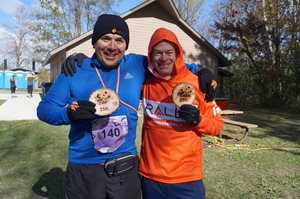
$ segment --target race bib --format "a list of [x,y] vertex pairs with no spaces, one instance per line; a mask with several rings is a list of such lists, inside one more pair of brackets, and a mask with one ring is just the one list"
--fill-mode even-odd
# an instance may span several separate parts
[[121,144],[124,143],[126,135],[127,135],[128,131],[128,124],[127,117],[125,116],[110,116],[112,117],[99,118],[94,120],[92,124],[92,132],[95,150],[96,150],[102,153],[111,153],[118,149]]

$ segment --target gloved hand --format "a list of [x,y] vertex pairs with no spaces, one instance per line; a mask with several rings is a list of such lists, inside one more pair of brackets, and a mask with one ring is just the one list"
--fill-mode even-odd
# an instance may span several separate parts
[[73,76],[76,71],[76,62],[79,67],[81,67],[83,64],[83,60],[88,57],[85,54],[81,53],[73,53],[72,55],[68,56],[66,60],[64,62],[61,67],[61,72],[65,74],[66,76],[70,75]]
[[214,100],[215,96],[215,91],[217,86],[217,82],[213,79],[213,73],[207,68],[203,68],[198,71],[198,77],[202,92],[205,93],[205,100],[206,102],[210,102]]
[[69,118],[70,121],[72,122],[80,120],[91,119],[93,119],[95,116],[96,109],[95,108],[95,104],[92,102],[84,100],[81,100],[73,102],[67,110],[67,114]]
[[200,122],[201,118],[199,109],[192,105],[188,104],[185,104],[181,105],[178,111],[180,117],[184,119],[186,121],[192,124],[193,125],[198,125]]

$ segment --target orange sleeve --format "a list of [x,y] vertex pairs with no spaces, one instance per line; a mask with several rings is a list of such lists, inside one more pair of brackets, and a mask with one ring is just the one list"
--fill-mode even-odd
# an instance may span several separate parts
[[198,125],[195,130],[196,130],[197,133],[209,135],[219,135],[222,131],[224,122],[220,114],[221,110],[213,100],[213,102],[209,102],[201,101],[199,106],[201,119],[200,123]]

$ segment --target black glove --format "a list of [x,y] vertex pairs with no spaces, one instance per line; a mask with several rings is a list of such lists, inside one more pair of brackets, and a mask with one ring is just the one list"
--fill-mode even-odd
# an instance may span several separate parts
[[81,53],[75,53],[71,55],[67,57],[67,58],[64,62],[61,67],[61,72],[65,74],[66,76],[70,75],[73,76],[76,71],[76,62],[79,67],[81,67],[83,64],[83,60],[88,57],[85,54]]
[[210,102],[214,100],[215,96],[215,91],[217,84],[215,80],[213,78],[213,73],[207,68],[203,68],[198,71],[198,76],[199,82],[201,87],[200,87],[202,92],[206,94],[205,96],[205,100],[206,102]]
[[76,101],[72,103],[70,107],[67,110],[67,114],[71,122],[78,121],[78,120],[93,119],[95,116],[95,111],[96,113],[95,105],[94,103],[89,101],[80,100],[78,101],[76,103]]
[[200,113],[199,109],[192,105],[188,104],[182,104],[184,105],[180,106],[179,111],[178,109],[179,116],[185,120],[193,125],[197,125],[199,124],[201,119],[200,114]]

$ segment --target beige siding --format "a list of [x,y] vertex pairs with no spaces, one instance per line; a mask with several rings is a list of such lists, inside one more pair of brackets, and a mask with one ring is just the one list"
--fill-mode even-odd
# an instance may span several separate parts
[[94,53],[94,49],[91,43],[91,39],[89,39],[83,42],[78,45],[76,45],[73,47],[68,49],[67,53],[66,54],[67,57],[72,54],[75,53],[76,53],[80,52],[85,54],[90,57]]
[[[125,19],[129,26],[130,32],[130,40],[129,47],[125,54],[135,53],[147,55],[149,41],[152,34],[157,28],[164,27],[173,31],[177,36],[183,48],[186,63],[199,63],[210,68],[213,72],[217,80],[218,78],[218,56],[208,48],[206,46],[203,42],[186,27],[180,23],[177,19],[172,18],[170,14],[156,3],[150,5],[152,6],[147,6],[133,13],[131,13],[129,17]],[[95,52],[91,44],[91,35],[82,41],[82,40],[60,52],[56,56],[51,62],[51,74],[52,80],[55,79],[60,72],[61,65],[64,61],[66,57],[76,52],[81,52],[90,57]]]
[[[222,90],[223,76],[218,71],[218,66],[227,66],[231,64],[214,48],[200,36],[178,17],[178,12],[171,4],[170,0],[159,0],[153,1],[151,0],[149,4],[142,5],[136,9],[131,10],[124,14],[123,16],[129,26],[130,32],[130,40],[129,47],[126,53],[135,53],[147,55],[149,41],[152,34],[157,28],[164,27],[174,32],[177,36],[182,46],[185,57],[185,62],[190,63],[199,63],[210,68],[213,72],[215,78],[221,86],[217,90],[217,96],[225,96]],[[47,60],[50,64],[51,71],[50,72],[52,83],[60,72],[62,64],[68,56],[76,52],[80,52],[85,54],[90,57],[95,52],[91,44],[91,32],[87,32],[79,37],[64,45],[59,48],[52,51],[53,54]]]
[[65,60],[66,54],[64,50],[58,53],[57,54],[55,58],[51,61],[51,65],[50,69],[51,67],[50,74],[51,80],[49,81],[53,82],[56,79],[58,75],[61,71],[61,66],[64,60]]
[[[146,7],[143,10],[135,12],[129,19],[125,19],[128,24],[130,31],[130,38],[129,47],[126,53],[135,53],[140,54],[147,55],[148,48],[148,44],[151,36],[156,29],[162,27],[172,30],[177,36],[182,46],[185,57],[185,63],[200,63],[203,65],[208,67],[213,70],[215,75],[217,75],[218,61],[218,57],[198,41],[196,41],[192,36],[187,34],[188,30],[179,27],[177,19],[176,21],[169,15],[160,7],[156,5],[152,6]],[[93,56],[94,50],[91,44],[91,39],[88,39],[83,42],[69,47],[65,54],[67,58],[70,54],[81,52],[89,56]],[[60,61],[56,61],[55,65],[60,67],[66,57],[61,56],[55,58],[57,59],[59,57]],[[60,69],[61,68],[57,69],[55,74],[60,73]],[[153,13],[157,13],[155,17],[152,17]]]
[[68,56],[74,53],[78,53],[80,52],[85,54],[88,56],[92,56],[94,50],[91,43],[91,39],[89,39],[84,42],[80,43],[77,43],[76,45],[68,47],[67,51],[63,50],[56,54],[55,58],[51,61],[51,68],[50,72],[51,74],[51,81],[54,81],[57,77],[58,75],[61,71],[61,66],[65,60]]
[[[130,44],[127,53],[137,53],[147,55],[148,48],[148,44],[151,36],[156,29],[162,27],[169,29],[174,32],[177,36],[182,46],[185,55],[185,59],[186,63],[200,63],[212,69],[217,75],[218,58],[211,52],[200,43],[200,47],[195,40],[176,24],[177,21],[173,19],[163,11],[160,7],[156,6],[150,6],[152,7],[146,8],[141,12],[137,12],[131,17],[125,20],[129,24],[130,34]],[[154,14],[153,13],[157,13],[155,17],[150,17]]]

